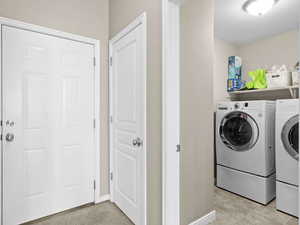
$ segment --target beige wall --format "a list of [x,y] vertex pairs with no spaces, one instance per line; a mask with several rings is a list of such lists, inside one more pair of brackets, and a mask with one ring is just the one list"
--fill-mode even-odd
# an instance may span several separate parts
[[233,45],[215,37],[214,62],[214,83],[213,87],[214,91],[214,105],[216,105],[216,103],[220,101],[224,101],[228,100],[229,96],[227,90],[228,67],[228,57],[231,56],[238,55],[238,50],[237,46]]
[[81,0],[0,0],[0,16],[18,20],[59,30],[76,34],[97,39],[101,41],[101,62],[99,62],[101,66],[101,147],[102,151],[101,152],[101,194],[103,195],[109,193],[108,174],[108,93],[108,62],[107,64],[108,50],[108,6],[109,0],[91,0],[87,1]]
[[227,91],[228,63],[228,56],[237,55],[241,57],[243,62],[243,79],[248,80],[248,72],[259,68],[264,68],[268,69],[274,65],[280,65],[285,64],[292,69],[293,67],[299,59],[299,31],[295,30],[275,35],[268,38],[256,41],[255,42],[238,46],[219,39],[215,37],[215,51],[214,74],[214,102],[216,103],[219,101],[227,100],[228,96]]
[[181,170],[180,174],[181,202],[181,225],[186,225],[200,218],[213,210],[213,203],[214,199],[213,194],[213,116],[213,53],[214,49],[213,22],[213,1],[209,0],[186,0],[181,9],[181,139],[182,149],[180,162]]
[[162,20],[161,16],[162,10],[162,4],[161,0],[110,0],[110,37],[112,37],[137,17],[145,11],[147,14],[147,62],[147,153],[148,161],[147,159],[148,193],[148,219],[149,225],[161,225],[162,217],[162,202],[162,185],[161,181],[162,171],[161,166],[162,162],[161,141],[161,126],[162,121],[161,108],[161,80],[162,70],[161,66],[162,58],[161,56],[162,36],[161,32],[162,28]]
[[243,75],[244,79],[248,80],[248,72],[255,69],[260,68],[270,68],[273,64],[280,65],[285,64],[292,68],[296,63],[299,59],[298,58],[298,32],[296,31],[292,31],[276,35],[266,39],[256,41],[250,44],[243,45],[239,47],[238,52],[239,56],[241,56],[243,61]]

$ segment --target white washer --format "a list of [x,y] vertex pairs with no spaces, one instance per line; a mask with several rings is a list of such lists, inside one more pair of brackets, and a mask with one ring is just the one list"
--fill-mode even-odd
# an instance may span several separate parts
[[299,99],[291,99],[289,100],[277,100],[276,121],[276,169],[277,173],[276,175],[277,197],[276,205],[278,210],[282,211],[295,216],[298,216],[298,162],[299,140]]
[[216,115],[216,150],[217,172],[217,186],[263,204],[266,204],[275,198],[275,148],[274,150],[275,142],[274,138],[275,134],[275,102],[271,101],[245,101],[243,102],[225,102],[219,103]]

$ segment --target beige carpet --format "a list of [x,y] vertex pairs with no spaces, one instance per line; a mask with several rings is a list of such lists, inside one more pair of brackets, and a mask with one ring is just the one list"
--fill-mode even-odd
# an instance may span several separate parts
[[109,202],[106,202],[101,204],[85,207],[80,208],[54,215],[34,222],[28,223],[25,225],[133,225],[133,223],[113,204]]

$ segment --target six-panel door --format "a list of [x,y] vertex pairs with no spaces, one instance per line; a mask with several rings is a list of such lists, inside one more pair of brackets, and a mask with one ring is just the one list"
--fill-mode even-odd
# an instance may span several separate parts
[[6,26],[2,26],[3,96],[3,133],[4,137],[3,148],[3,220],[5,225],[14,225],[29,221],[94,201],[94,130],[93,126],[94,98],[94,67],[93,63],[94,53],[94,47],[88,44]]

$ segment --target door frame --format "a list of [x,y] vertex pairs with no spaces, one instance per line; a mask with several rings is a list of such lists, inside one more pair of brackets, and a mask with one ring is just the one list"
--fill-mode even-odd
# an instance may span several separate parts
[[[299,24],[298,31],[298,59],[300,59],[300,23],[297,24]],[[298,216],[300,216],[300,206],[299,208],[300,204],[300,189],[298,186]],[[298,92],[299,108],[300,110],[300,84],[298,84]],[[298,178],[300,181],[300,164],[298,161]],[[299,128],[299,139],[300,137],[300,126]],[[300,221],[299,219],[298,224],[300,225]]]
[[[0,17],[0,43],[2,43],[2,26],[8,26],[51,36],[65,39],[79,42],[92,45],[94,48],[94,106],[94,147],[95,155],[94,174],[93,174],[95,182],[94,203],[100,203],[102,199],[101,199],[100,195],[101,191],[100,189],[101,187],[100,183],[101,179],[100,166],[100,127],[101,123],[100,106],[100,98],[101,100],[100,91],[100,41],[95,39],[85,37],[48,28],[19,21],[2,17]],[[2,188],[3,186],[3,162],[2,164],[3,156],[3,142],[1,142],[0,167],[1,177],[0,194],[1,192],[0,199],[1,206],[0,219],[2,225],[3,225],[3,204],[2,200],[3,192]],[[0,44],[0,69],[1,73],[0,86],[0,91],[1,95],[0,102],[1,107],[0,112],[0,117],[2,121],[2,108],[3,104],[2,100],[2,78],[3,74],[2,67],[2,44]],[[2,133],[2,127],[1,130]]]
[[[180,225],[180,152],[181,148],[180,143],[180,8],[184,0],[162,0],[162,35],[163,39],[162,56],[162,65],[163,69],[162,76],[162,119],[162,193],[162,225],[169,225],[170,221],[177,223],[172,225]],[[177,196],[177,199],[173,199],[172,204],[172,209],[168,207],[168,195]],[[174,150],[174,154],[170,157],[167,153]],[[174,78],[178,80],[174,82]],[[172,66],[177,64],[177,67]],[[173,187],[170,191],[170,186]],[[177,214],[176,219],[174,214]],[[176,128],[173,127],[175,123]],[[174,186],[178,186],[175,189]],[[174,212],[175,209],[177,213]]]
[[147,101],[147,16],[146,12],[144,12],[132,22],[112,38],[109,42],[109,104],[109,113],[110,117],[109,122],[109,144],[110,166],[110,172],[109,176],[110,184],[110,198],[111,202],[114,202],[114,190],[113,186],[114,184],[112,175],[114,174],[114,165],[113,142],[112,124],[113,112],[113,103],[112,105],[113,97],[113,89],[112,82],[111,78],[113,74],[113,66],[112,62],[113,48],[113,44],[129,33],[138,26],[141,26],[142,32],[142,42],[144,46],[142,56],[143,54],[142,64],[143,78],[144,102],[143,106],[144,116],[144,122],[143,145],[143,152],[142,159],[143,169],[142,174],[144,175],[142,189],[142,201],[143,209],[140,211],[139,220],[141,223],[136,225],[147,225],[147,109],[146,105]]

